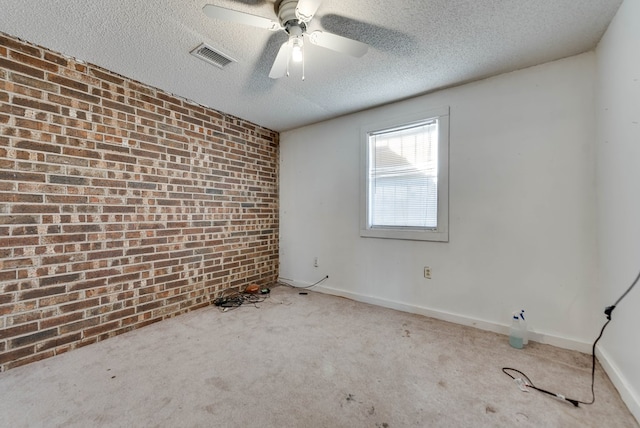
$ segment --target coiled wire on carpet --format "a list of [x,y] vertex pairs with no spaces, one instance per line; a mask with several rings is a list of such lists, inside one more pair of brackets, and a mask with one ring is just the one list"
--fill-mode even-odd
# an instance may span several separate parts
[[222,311],[227,311],[239,308],[244,304],[248,304],[252,305],[256,308],[259,308],[258,304],[263,302],[268,298],[270,294],[241,292],[236,290],[225,290],[220,297],[213,300],[214,305],[218,307]]

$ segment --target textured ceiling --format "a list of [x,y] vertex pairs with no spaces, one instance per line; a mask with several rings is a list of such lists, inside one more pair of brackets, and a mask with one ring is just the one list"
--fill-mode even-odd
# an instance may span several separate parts
[[[623,0],[324,0],[309,26],[309,32],[320,29],[368,43],[371,49],[361,58],[355,58],[305,44],[306,78],[303,82],[295,69],[289,77],[272,81],[268,75],[279,46],[287,39],[286,34],[210,19],[201,10],[208,3],[275,19],[274,0],[19,0],[0,0],[0,31],[96,65],[277,131],[281,131],[446,87],[581,53],[594,48]],[[219,69],[190,55],[190,51],[204,42],[239,60],[224,69]]]

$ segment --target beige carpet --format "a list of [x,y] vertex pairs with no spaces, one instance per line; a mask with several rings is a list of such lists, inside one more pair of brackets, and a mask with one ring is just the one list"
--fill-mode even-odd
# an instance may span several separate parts
[[511,349],[505,336],[313,292],[303,295],[287,287],[275,287],[269,300],[255,307],[248,305],[223,313],[215,307],[206,308],[93,345],[0,374],[0,427],[17,427],[365,427],[638,427],[600,366],[597,370],[595,405],[577,408],[534,391],[521,393],[513,381],[501,372],[503,366],[517,367],[527,373],[537,385],[583,401],[590,398],[590,356],[533,343],[525,350]]

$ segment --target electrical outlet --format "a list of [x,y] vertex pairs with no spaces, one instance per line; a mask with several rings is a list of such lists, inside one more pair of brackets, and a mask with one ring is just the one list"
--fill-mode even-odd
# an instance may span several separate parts
[[318,257],[314,257],[314,267],[319,267],[319,264]]
[[425,266],[424,269],[424,278],[429,279],[431,279],[431,268],[427,266]]

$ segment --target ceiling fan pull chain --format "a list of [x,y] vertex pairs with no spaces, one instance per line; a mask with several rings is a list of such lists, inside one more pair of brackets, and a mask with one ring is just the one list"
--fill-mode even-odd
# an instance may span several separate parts
[[291,61],[291,50],[290,50],[287,57],[286,70],[286,75],[288,78],[290,74],[289,70],[289,66]]

